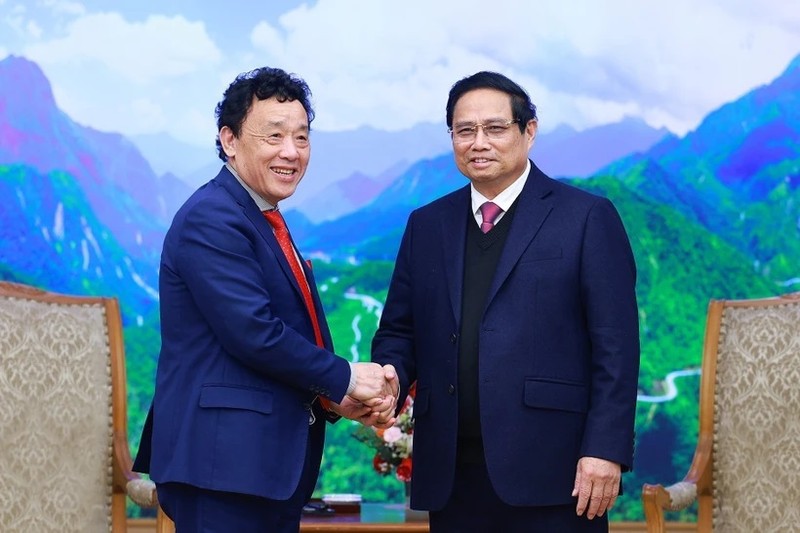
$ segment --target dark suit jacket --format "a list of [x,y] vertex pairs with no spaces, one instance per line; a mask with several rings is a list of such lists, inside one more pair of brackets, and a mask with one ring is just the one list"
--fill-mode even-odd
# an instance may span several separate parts
[[[550,505],[575,503],[571,496],[578,459],[583,456],[600,457],[631,467],[639,351],[634,259],[623,225],[610,201],[551,179],[533,166],[518,200],[510,231],[492,282],[479,331],[479,407],[486,463],[493,486],[502,500],[513,505]],[[404,390],[417,379],[413,461],[412,506],[425,509],[441,510],[450,495],[455,471],[458,397],[457,366],[467,216],[470,210],[470,190],[467,186],[411,213],[403,237],[379,329],[373,341],[373,361],[396,365]]]
[[309,445],[318,469],[322,448],[325,416],[317,408],[315,429],[309,432],[309,405],[318,393],[339,402],[345,394],[350,374],[348,362],[332,353],[332,343],[311,270],[305,266],[327,350],[316,347],[312,325],[299,288],[270,227],[248,193],[224,166],[217,177],[197,191],[178,212],[165,239],[160,268],[160,298],[162,339],[150,425],[146,426],[136,466],[158,482],[181,482],[208,489],[243,493],[284,500],[295,492]]

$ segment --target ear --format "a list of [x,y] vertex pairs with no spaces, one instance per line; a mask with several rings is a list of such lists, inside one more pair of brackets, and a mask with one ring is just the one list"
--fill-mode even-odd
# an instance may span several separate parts
[[527,123],[526,128],[526,134],[528,137],[528,145],[529,149],[531,148],[538,132],[538,123],[537,119],[532,119]]
[[235,157],[236,153],[236,142],[237,140],[231,128],[227,126],[223,126],[219,132],[219,138],[224,152],[229,159]]

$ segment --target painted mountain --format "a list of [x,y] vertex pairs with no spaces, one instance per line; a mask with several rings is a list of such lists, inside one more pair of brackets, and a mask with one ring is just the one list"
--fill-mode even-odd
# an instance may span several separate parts
[[[598,171],[585,183],[572,180],[575,185],[602,191],[612,188],[629,191],[633,198],[627,201],[663,205],[712,234],[747,257],[750,268],[767,279],[777,289],[790,287],[797,282],[800,239],[796,239],[799,225],[797,195],[800,169],[800,59],[796,59],[780,77],[711,113],[696,130],[679,139],[670,135],[648,150],[624,157]],[[372,202],[356,212],[332,222],[306,227],[298,238],[305,250],[333,256],[356,256],[363,259],[393,259],[408,212],[413,208],[466,184],[448,154],[418,162],[391,184]],[[535,146],[531,157],[538,162]]]
[[0,62],[0,215],[0,278],[25,282],[59,292],[117,296],[121,303],[131,386],[132,432],[136,432],[141,419],[140,411],[147,408],[152,391],[152,372],[159,345],[157,277],[161,243],[169,220],[177,207],[176,198],[184,199],[190,194],[185,184],[173,177],[157,178],[147,162],[128,140],[119,134],[100,132],[75,123],[56,107],[50,84],[38,66],[27,60],[12,56]]
[[[778,78],[711,113],[696,130],[683,137],[647,138],[611,163],[592,159],[591,175],[568,179],[575,185],[612,198],[624,219],[637,258],[643,345],[635,472],[625,477],[625,492],[612,513],[612,519],[641,520],[640,483],[676,481],[689,464],[696,431],[698,376],[679,379],[677,396],[667,395],[666,378],[671,372],[698,368],[707,299],[774,295],[800,289],[800,57]],[[157,272],[161,241],[171,215],[189,192],[183,182],[168,174],[157,176],[133,144],[118,134],[99,132],[76,124],[56,107],[49,84],[37,65],[13,56],[0,64],[0,276],[63,292],[117,296],[122,304],[128,362],[131,435],[134,444],[152,393],[153,371],[159,347]],[[359,183],[377,182],[373,200],[353,199],[354,210],[333,220],[314,220],[295,210],[286,213],[294,235],[305,255],[317,258],[315,269],[339,353],[354,360],[367,358],[397,247],[410,210],[466,184],[449,155],[435,153],[387,171],[390,166],[362,172],[352,184],[342,175],[337,195],[358,194]],[[402,484],[371,471],[371,451],[352,437],[353,426],[341,422],[332,427],[318,490],[323,492],[359,492],[369,502],[402,498]],[[533,160],[545,155],[545,142],[532,151]],[[554,134],[550,146],[564,146]]]
[[[386,132],[367,127],[341,132],[312,131],[312,159],[303,182],[293,197],[282,202],[283,211],[294,209],[315,224],[333,220],[354,212],[375,200],[378,195],[417,161],[449,153],[452,145],[444,123],[422,123],[405,130]],[[540,169],[555,177],[586,177],[624,156],[645,151],[669,134],[665,129],[654,129],[639,119],[625,118],[619,122],[577,131],[564,124],[549,132],[539,131],[534,148]],[[170,174],[177,176],[193,189],[206,182],[218,172],[220,165],[214,146],[213,135],[209,135],[207,147],[200,147],[183,142],[163,134],[137,136],[130,138],[159,175]]]
[[[284,210],[294,208],[314,222],[333,219],[357,209],[374,199],[379,192],[417,160],[447,152],[450,146],[449,137],[443,124],[424,123],[405,130],[388,132],[366,127],[340,132],[312,131],[312,158],[302,184],[294,195],[282,203]],[[208,146],[204,148],[181,142],[165,134],[135,136],[132,140],[159,174],[171,173],[179,177],[193,189],[206,182],[218,172],[221,163],[217,155],[213,132],[209,136]]]
[[555,178],[570,177],[583,177],[590,176],[617,159],[634,153],[646,151],[659,141],[671,134],[666,128],[654,129],[638,118],[627,117],[619,122],[591,128],[578,132],[566,125],[561,125],[552,131],[538,134],[531,156],[536,158],[537,166],[547,174]]

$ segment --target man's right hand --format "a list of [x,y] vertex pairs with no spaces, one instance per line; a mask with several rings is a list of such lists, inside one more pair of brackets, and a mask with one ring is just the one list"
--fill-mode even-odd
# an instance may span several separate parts
[[355,377],[354,389],[348,395],[379,412],[384,412],[396,405],[396,400],[398,384],[396,372],[390,364],[383,368],[376,363],[354,363],[352,366]]
[[388,364],[383,367],[384,373],[389,389],[391,396],[391,402],[385,402],[381,405],[373,408],[373,412],[378,415],[373,424],[376,427],[385,429],[392,426],[396,421],[397,402],[399,397],[399,378],[393,366]]

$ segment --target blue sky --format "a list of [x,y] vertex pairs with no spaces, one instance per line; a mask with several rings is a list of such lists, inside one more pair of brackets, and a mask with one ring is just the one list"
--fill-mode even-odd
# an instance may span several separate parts
[[634,116],[681,134],[694,128],[709,111],[776,77],[800,51],[800,12],[794,0],[674,0],[668,1],[584,0],[456,0],[450,1],[412,0],[224,1],[162,0],[158,2],[127,1],[0,0],[0,57],[16,54],[38,62],[52,83],[58,105],[77,122],[99,129],[132,135],[165,132],[182,141],[206,146],[214,136],[213,107],[237,73],[265,64],[296,72],[310,83],[317,111],[316,130],[339,131],[367,125],[386,130],[406,129],[420,122],[441,122],[448,89],[459,78],[482,69],[499,70],[524,85],[538,105],[543,132],[563,122],[580,129]]

